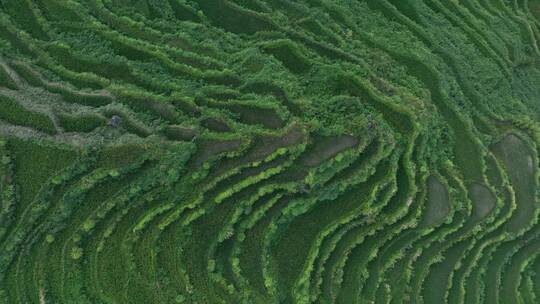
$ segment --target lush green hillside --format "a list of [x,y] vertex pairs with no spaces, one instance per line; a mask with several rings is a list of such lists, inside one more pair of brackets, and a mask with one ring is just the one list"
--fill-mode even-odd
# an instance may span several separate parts
[[539,303],[540,297],[539,157],[540,131],[540,0],[0,0],[0,303],[362,303]]

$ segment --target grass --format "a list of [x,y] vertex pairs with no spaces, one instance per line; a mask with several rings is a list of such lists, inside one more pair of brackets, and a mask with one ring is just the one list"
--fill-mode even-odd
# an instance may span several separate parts
[[0,107],[2,108],[2,112],[0,112],[0,118],[8,123],[21,126],[33,128],[42,132],[53,135],[57,132],[55,127],[52,121],[47,115],[40,113],[35,112],[28,110],[14,100],[10,98],[0,95]]
[[51,144],[40,144],[29,141],[14,138],[9,140],[8,146],[14,159],[14,179],[18,189],[19,197],[18,212],[22,212],[32,201],[38,192],[45,183],[76,159],[77,153],[65,147],[58,147]]
[[60,123],[66,132],[80,132],[85,133],[90,132],[95,129],[105,124],[105,119],[102,117],[94,115],[84,115],[78,116],[60,115],[59,118]]
[[538,170],[540,74],[538,54],[540,4],[537,0],[513,1],[371,0],[367,1],[279,0],[90,0],[5,0],[0,5],[0,303],[318,303],[515,303],[536,301],[540,293],[538,251]]

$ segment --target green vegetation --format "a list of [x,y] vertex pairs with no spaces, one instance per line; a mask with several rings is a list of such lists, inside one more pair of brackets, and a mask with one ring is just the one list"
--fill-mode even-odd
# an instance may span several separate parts
[[187,303],[298,304],[505,303],[537,303],[540,298],[539,152],[540,125],[540,0],[357,0],[0,0],[0,303]]
[[72,115],[64,115],[66,114],[58,116],[60,123],[66,132],[85,132],[83,133],[89,132],[105,124],[106,121],[105,118],[95,115],[80,115],[76,116]]
[[10,98],[4,96],[0,96],[0,106],[2,110],[0,113],[0,119],[4,120],[9,123],[22,126],[33,128],[39,131],[45,132],[51,134],[55,134],[56,130],[51,120],[47,115],[30,111],[26,109],[14,100]]

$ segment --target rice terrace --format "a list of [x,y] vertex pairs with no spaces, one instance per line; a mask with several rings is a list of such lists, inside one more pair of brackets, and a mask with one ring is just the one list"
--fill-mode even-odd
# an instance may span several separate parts
[[335,304],[540,303],[540,0],[0,0],[0,304],[173,303],[206,304]]

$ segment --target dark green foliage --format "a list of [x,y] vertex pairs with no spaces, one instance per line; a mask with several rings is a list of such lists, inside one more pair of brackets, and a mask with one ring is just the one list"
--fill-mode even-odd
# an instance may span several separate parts
[[369,0],[359,1],[297,0],[0,0],[0,303],[238,303],[242,304],[313,303],[535,303],[540,297],[540,232],[538,203],[540,119],[540,6],[538,0],[520,1]]
[[64,168],[70,165],[71,162],[75,160],[76,156],[76,152],[71,150],[66,147],[56,147],[50,143],[41,144],[28,140],[17,139],[15,138],[8,141],[8,147],[13,159],[14,173],[14,177],[18,190],[20,200],[17,208],[18,212],[22,212],[26,206],[30,204],[40,189],[45,185],[47,181],[55,176]]
[[15,83],[8,73],[4,68],[0,67],[0,86],[6,87],[10,89],[16,90],[17,88],[16,84]]
[[58,116],[59,121],[62,127],[67,132],[89,132],[97,128],[106,124],[106,119],[100,116],[94,115],[68,115],[64,114]]
[[28,110],[21,105],[13,99],[5,96],[0,95],[0,107],[3,111],[0,111],[0,119],[1,119],[9,123],[26,127],[34,128],[42,132],[50,134],[55,134],[56,130],[54,125],[51,120],[47,115]]
[[307,71],[310,66],[309,62],[302,53],[298,46],[291,41],[287,40],[283,40],[264,44],[262,47],[264,51],[272,55],[282,62],[285,67],[289,68],[292,72],[297,73],[302,73]]

